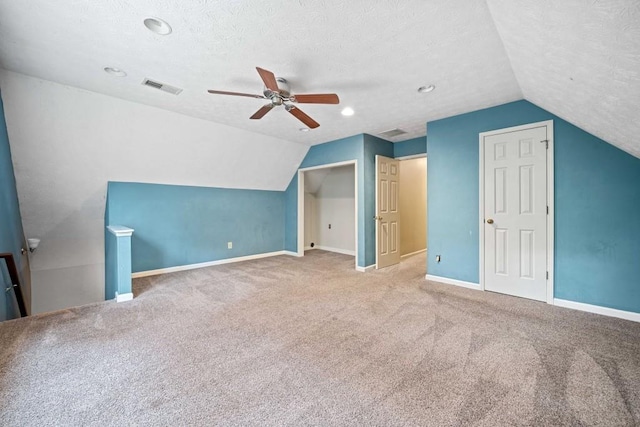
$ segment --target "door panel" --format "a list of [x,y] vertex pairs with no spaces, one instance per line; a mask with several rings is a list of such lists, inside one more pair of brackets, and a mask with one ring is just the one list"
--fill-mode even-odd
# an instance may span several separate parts
[[399,241],[400,237],[399,210],[399,161],[382,156],[376,155],[376,216],[374,219],[376,223],[376,268],[383,268],[400,262],[400,248]]
[[547,151],[546,146],[547,130],[544,126],[524,130],[491,135],[483,137],[484,151],[484,258],[484,278],[486,290],[546,301],[547,241]]

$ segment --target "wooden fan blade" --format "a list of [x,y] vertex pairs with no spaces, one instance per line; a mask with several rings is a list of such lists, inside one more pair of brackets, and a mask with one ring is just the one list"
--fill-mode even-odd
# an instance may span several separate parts
[[273,104],[267,104],[261,108],[255,113],[249,118],[251,119],[260,119],[269,112],[273,108]]
[[308,115],[298,108],[294,106],[290,106],[292,107],[288,109],[289,112],[302,122],[308,127],[313,129],[319,127],[320,125]]
[[292,102],[303,103],[330,104],[339,104],[339,98],[337,94],[297,94],[292,97]]
[[272,91],[278,93],[279,91],[275,75],[270,71],[263,69],[259,67],[256,67],[257,70],[266,87]]
[[218,94],[236,96],[251,97],[253,98],[266,99],[263,95],[259,95],[243,93],[225,91],[209,90],[208,91],[209,93],[214,94]]

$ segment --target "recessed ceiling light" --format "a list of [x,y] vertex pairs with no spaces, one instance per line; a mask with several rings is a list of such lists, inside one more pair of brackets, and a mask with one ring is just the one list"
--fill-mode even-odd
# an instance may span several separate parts
[[350,107],[345,107],[341,112],[342,115],[345,116],[350,116],[354,115],[354,110]]
[[165,21],[161,19],[157,18],[146,18],[144,21],[144,25],[151,31],[157,34],[162,35],[167,35],[171,33],[172,29],[170,25]]
[[307,132],[311,129],[304,127],[303,128],[299,128],[299,131],[303,132]]
[[418,92],[421,93],[427,93],[432,91],[435,89],[435,85],[431,84],[432,85],[424,86],[418,88]]
[[104,71],[110,74],[115,76],[122,77],[126,76],[127,74],[126,72],[120,69],[111,67],[106,67],[105,66]]

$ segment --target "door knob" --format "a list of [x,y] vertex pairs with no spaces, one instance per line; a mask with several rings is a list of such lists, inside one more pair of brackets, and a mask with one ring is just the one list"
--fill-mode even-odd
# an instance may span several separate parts
[[495,223],[494,222],[494,220],[492,219],[488,219],[487,218],[486,223],[491,224]]
[[374,216],[373,219],[376,220],[381,220],[384,218],[380,216]]

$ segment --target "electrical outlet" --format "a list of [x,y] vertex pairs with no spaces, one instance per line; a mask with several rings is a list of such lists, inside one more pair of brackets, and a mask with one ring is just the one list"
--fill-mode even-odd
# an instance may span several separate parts
[[229,241],[227,245],[228,247],[228,249],[232,249],[233,245],[231,241]]
[[328,224],[328,229],[331,229],[332,228],[331,224]]
[[439,264],[441,260],[441,256],[440,255],[436,255],[436,260]]

